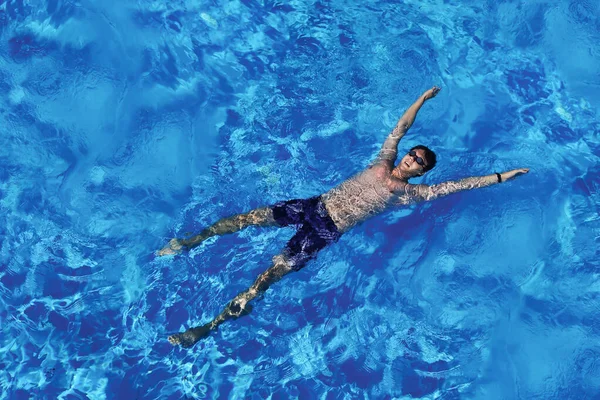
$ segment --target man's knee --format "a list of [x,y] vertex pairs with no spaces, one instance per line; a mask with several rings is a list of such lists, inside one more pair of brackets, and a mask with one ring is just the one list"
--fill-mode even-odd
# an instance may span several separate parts
[[269,207],[263,207],[250,211],[247,215],[252,224],[263,226],[272,226],[277,225],[277,222],[275,221],[272,209]]
[[247,302],[251,299],[247,299],[242,296],[238,296],[229,303],[226,307],[226,313],[229,317],[233,318],[237,318],[249,314],[252,310],[252,306]]

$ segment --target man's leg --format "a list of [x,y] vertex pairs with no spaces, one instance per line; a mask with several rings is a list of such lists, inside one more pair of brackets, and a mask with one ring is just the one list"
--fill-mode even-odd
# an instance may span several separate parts
[[207,239],[213,236],[233,233],[252,225],[261,226],[276,226],[277,224],[273,216],[273,212],[270,206],[256,209],[244,214],[240,214],[221,219],[217,222],[196,235],[188,239],[179,239],[175,238],[170,241],[169,244],[159,251],[157,255],[161,256],[179,253],[184,249],[190,249],[197,246]]
[[289,261],[283,254],[273,257],[274,265],[259,276],[251,287],[245,291],[239,294],[227,305],[222,313],[209,323],[199,327],[191,328],[183,333],[173,335],[168,338],[169,342],[174,345],[181,345],[184,347],[190,347],[198,341],[206,336],[224,322],[231,319],[235,319],[243,315],[247,315],[253,308],[247,303],[265,291],[274,283],[278,281],[285,275],[293,271]]
[[[237,318],[250,312],[251,308],[247,303],[268,289],[270,285],[278,281],[285,275],[292,271],[296,271],[300,269],[322,249],[329,244],[335,242],[341,235],[331,220],[315,226],[309,223],[303,224],[287,244],[283,253],[273,258],[274,265],[259,276],[251,287],[234,298],[226,307],[224,311],[211,322],[202,326],[189,329],[186,332],[170,336],[169,341],[174,345],[180,344],[185,347],[190,347],[202,338],[206,337],[213,330],[227,320]],[[295,213],[299,213],[297,206],[296,210],[292,210],[287,214],[289,218],[277,218],[278,224],[283,225],[288,224],[290,218],[296,218]],[[295,207],[294,201],[287,203]],[[275,208],[277,216],[280,212]]]

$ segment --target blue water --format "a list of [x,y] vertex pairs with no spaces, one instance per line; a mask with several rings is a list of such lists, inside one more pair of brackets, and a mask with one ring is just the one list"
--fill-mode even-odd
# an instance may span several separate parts
[[[105,399],[260,398],[591,399],[600,397],[600,277],[599,273],[600,129],[600,4],[596,1],[476,1],[336,2],[48,1],[11,0],[0,5],[0,236],[0,399]],[[151,255],[172,237],[198,231],[222,217],[279,201],[318,195],[366,167],[401,114],[424,91],[436,84],[444,89],[422,109],[399,151],[424,143],[438,153],[438,166],[420,181],[428,184],[517,168],[532,168],[529,174],[502,185],[456,194],[433,202],[387,212],[350,231],[302,270],[279,281],[255,305],[252,315],[222,325],[219,331],[189,350],[170,347],[166,336],[210,321],[230,299],[250,285],[294,233],[291,229],[250,228],[235,235],[211,239],[185,257],[156,259]]]

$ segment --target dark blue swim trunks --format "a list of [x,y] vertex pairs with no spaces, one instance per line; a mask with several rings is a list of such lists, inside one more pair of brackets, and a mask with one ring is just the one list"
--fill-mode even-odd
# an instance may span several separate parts
[[320,196],[316,196],[308,199],[297,199],[279,202],[272,206],[273,214],[275,220],[279,225],[284,226],[295,225],[299,231],[290,239],[285,248],[285,254],[292,263],[292,267],[296,272],[304,266],[308,260],[315,257],[319,250],[323,249],[325,246],[338,240],[341,235],[334,222],[329,215]]

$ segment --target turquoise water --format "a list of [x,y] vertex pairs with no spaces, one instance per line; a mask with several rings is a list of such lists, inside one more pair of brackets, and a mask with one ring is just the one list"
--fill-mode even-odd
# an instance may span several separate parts
[[[295,398],[588,399],[600,397],[599,163],[600,5],[586,1],[522,2],[326,2],[60,1],[1,2],[0,83],[3,92],[0,116],[0,293],[0,399],[68,399]],[[157,260],[151,255],[172,237],[198,231],[222,217],[279,201],[320,194],[366,167],[403,111],[424,91],[436,84],[444,89],[422,109],[399,151],[424,143],[438,153],[438,166],[420,181],[430,184],[516,168],[532,168],[529,174],[510,182],[384,213],[350,231],[305,268],[275,284],[255,306],[252,315],[222,325],[218,332],[189,350],[170,347],[167,335],[210,321],[230,299],[250,285],[291,237],[292,229],[252,229],[206,242],[185,257]]]

